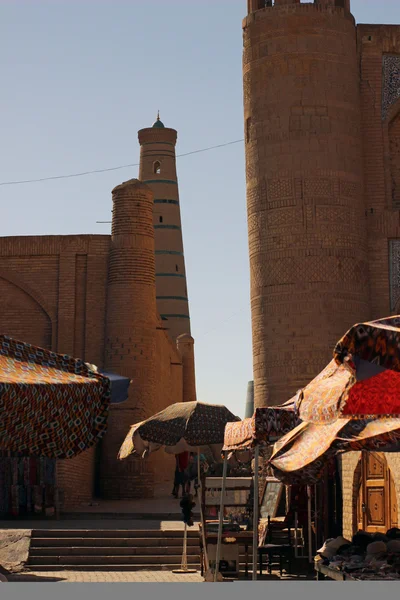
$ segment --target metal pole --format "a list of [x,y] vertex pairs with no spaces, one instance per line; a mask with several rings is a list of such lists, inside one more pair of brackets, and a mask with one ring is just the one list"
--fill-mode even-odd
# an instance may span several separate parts
[[295,541],[295,557],[297,560],[298,556],[298,513],[299,512],[295,511],[294,520]]
[[185,523],[184,529],[184,533],[183,552],[181,566],[182,571],[186,571],[188,566],[187,563],[187,524]]
[[311,486],[307,486],[308,510],[308,542],[309,560],[310,565],[312,562],[312,537],[311,516]]
[[205,522],[203,513],[202,502],[202,485],[201,480],[200,457],[200,449],[198,449],[198,481],[200,493],[200,510],[201,524],[202,538],[204,555],[205,565],[205,572],[207,572],[209,568],[208,552],[207,551],[205,531]]
[[314,485],[314,513],[314,520],[315,536],[315,540],[316,544],[315,546],[316,550],[319,546],[318,537],[318,513],[317,492],[317,485]]
[[219,571],[219,566],[221,550],[222,534],[223,525],[224,501],[226,480],[227,470],[227,453],[224,457],[223,470],[223,475],[220,504],[219,523],[218,533],[216,555],[216,559],[214,575],[214,582],[218,581],[217,580],[217,576]]
[[257,561],[258,539],[258,523],[259,501],[259,472],[258,474],[259,466],[259,448],[258,444],[255,448],[254,478],[254,490],[253,523],[253,575],[252,579],[257,581]]

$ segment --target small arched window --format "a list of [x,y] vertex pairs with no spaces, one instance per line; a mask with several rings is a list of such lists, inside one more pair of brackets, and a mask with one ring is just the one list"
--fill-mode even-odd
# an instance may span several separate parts
[[179,272],[179,268],[177,264],[176,267],[176,272]]
[[153,173],[156,174],[160,174],[161,172],[161,163],[159,161],[155,161],[153,164]]
[[159,222],[162,223],[163,222],[163,218],[161,215],[159,218]]

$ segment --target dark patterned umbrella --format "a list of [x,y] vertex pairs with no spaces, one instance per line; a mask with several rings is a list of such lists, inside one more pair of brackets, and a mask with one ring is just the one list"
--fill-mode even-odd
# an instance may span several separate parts
[[176,454],[186,450],[193,451],[202,446],[214,447],[218,445],[222,447],[224,439],[224,432],[226,423],[241,420],[235,416],[223,405],[214,405],[198,402],[175,403],[162,411],[142,422],[132,426],[120,450],[118,458],[123,459],[134,453],[142,455],[158,449],[164,445],[167,452]]

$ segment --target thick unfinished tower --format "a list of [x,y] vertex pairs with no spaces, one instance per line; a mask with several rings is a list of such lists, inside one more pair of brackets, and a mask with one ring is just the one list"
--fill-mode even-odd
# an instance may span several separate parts
[[155,278],[154,231],[152,223],[153,195],[149,187],[134,178],[113,189],[113,214],[108,279],[105,350],[104,364],[106,369],[131,378],[133,382],[129,390],[129,397],[126,402],[111,407],[107,432],[103,441],[100,477],[103,497],[110,499],[124,499],[152,496],[154,489],[154,476],[151,461],[129,458],[123,461],[117,461],[117,454],[130,426],[156,413],[156,329],[157,323]]
[[348,0],[323,0],[303,4],[296,0],[248,0],[248,15],[243,22],[244,45],[243,66],[247,199],[251,286],[255,406],[274,405],[285,401],[323,368],[330,359],[333,345],[353,323],[369,318],[369,297],[365,208],[363,198],[362,138],[360,128],[360,105],[355,23]]
[[154,196],[154,206],[153,217],[155,233],[157,309],[165,325],[173,341],[182,334],[190,334],[190,322],[186,276],[184,256],[176,165],[175,147],[177,139],[177,130],[165,127],[158,117],[152,127],[143,129],[138,132],[139,141],[141,148],[139,178],[152,189]]

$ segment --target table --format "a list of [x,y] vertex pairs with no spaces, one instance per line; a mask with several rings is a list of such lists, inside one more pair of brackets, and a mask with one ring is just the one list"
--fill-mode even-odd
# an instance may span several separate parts
[[[249,554],[248,551],[250,545],[252,545],[253,539],[253,531],[229,532],[222,532],[222,543],[224,543],[224,539],[229,538],[235,538],[235,542],[229,542],[245,546],[245,576],[248,577]],[[204,567],[205,567],[203,542],[201,532],[201,524],[199,524],[200,547],[201,559],[201,575],[204,575]],[[206,544],[217,544],[218,538],[218,533],[216,532],[210,533],[206,532],[205,534]]]

